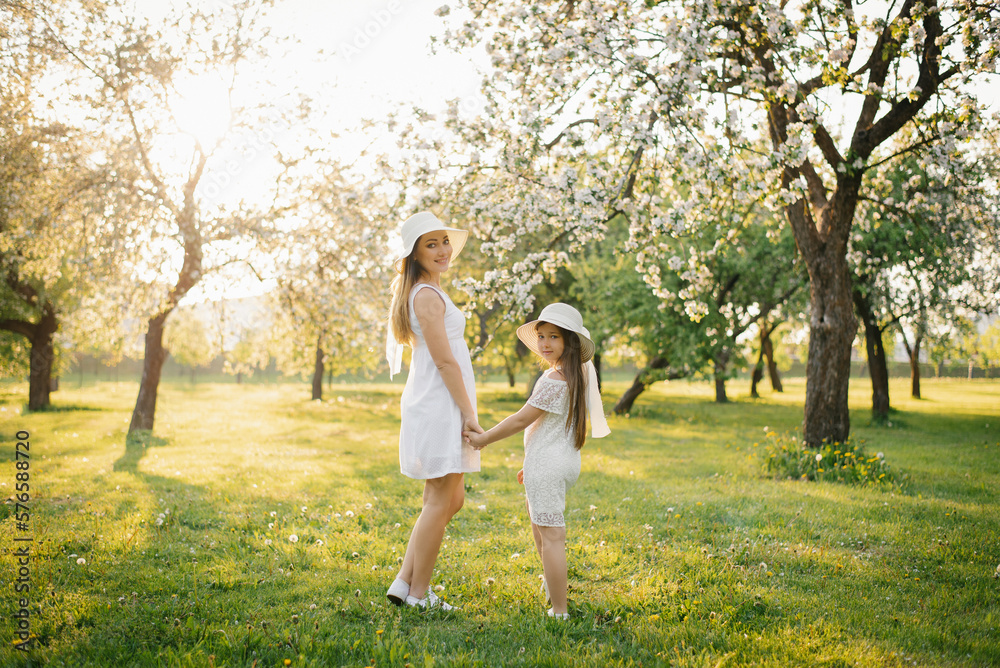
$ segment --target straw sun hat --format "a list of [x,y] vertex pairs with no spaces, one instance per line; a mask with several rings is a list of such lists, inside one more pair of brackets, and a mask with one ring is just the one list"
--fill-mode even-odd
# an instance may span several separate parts
[[586,362],[592,359],[595,351],[595,343],[591,340],[589,330],[583,326],[582,317],[578,310],[566,303],[553,303],[544,307],[537,319],[521,326],[516,331],[518,338],[530,349],[537,354],[541,354],[538,345],[536,330],[537,325],[542,322],[553,324],[575,333],[579,336],[581,347],[581,362]]
[[436,231],[448,231],[449,242],[453,249],[451,258],[452,262],[459,254],[463,248],[468,238],[468,231],[449,227],[444,224],[432,213],[426,211],[417,213],[409,217],[402,225],[400,231],[403,249],[394,261],[397,267],[402,260],[411,255],[418,239],[425,234]]

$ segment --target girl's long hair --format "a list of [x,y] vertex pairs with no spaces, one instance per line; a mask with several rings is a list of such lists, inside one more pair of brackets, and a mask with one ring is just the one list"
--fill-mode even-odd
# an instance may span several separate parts
[[[586,438],[587,405],[586,400],[587,396],[586,379],[581,360],[581,346],[579,337],[576,333],[555,325],[563,337],[564,347],[562,354],[558,362],[560,370],[566,381],[569,393],[569,409],[567,414],[566,425],[567,432],[572,433],[575,448],[579,450],[584,446]],[[539,322],[535,330],[543,323]]]
[[419,263],[412,254],[402,260],[397,275],[393,280],[391,285],[392,297],[389,313],[389,328],[398,343],[412,345],[413,339],[413,332],[410,320],[409,311],[408,297],[413,287],[421,278],[423,271]]

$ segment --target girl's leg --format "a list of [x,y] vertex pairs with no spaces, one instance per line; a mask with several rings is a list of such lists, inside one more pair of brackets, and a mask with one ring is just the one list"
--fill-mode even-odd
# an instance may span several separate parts
[[454,473],[441,478],[425,480],[423,507],[412,530],[402,565],[397,576],[410,584],[410,594],[422,599],[428,587],[447,524],[464,503],[464,474]]
[[552,604],[553,614],[567,613],[567,566],[565,550],[566,527],[557,527],[539,526],[538,530],[541,538],[541,554],[544,574]]
[[[538,555],[541,561],[543,556],[542,541],[538,526],[533,522],[531,522],[532,532],[533,538]],[[530,506],[526,500],[526,507],[528,511],[529,521],[531,517]]]

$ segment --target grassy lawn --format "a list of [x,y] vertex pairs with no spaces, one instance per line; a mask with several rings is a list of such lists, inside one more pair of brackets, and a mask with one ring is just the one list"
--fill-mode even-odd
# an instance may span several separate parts
[[[1000,664],[1000,382],[924,381],[925,400],[907,399],[908,381],[894,383],[891,426],[870,425],[868,380],[854,380],[852,396],[854,436],[908,476],[903,487],[772,480],[761,475],[758,447],[767,432],[792,433],[800,422],[805,383],[790,379],[784,392],[752,401],[734,385],[735,402],[716,407],[709,384],[663,383],[642,396],[630,418],[610,418],[612,436],[586,444],[582,477],[567,499],[571,621],[548,621],[521,491],[515,479],[523,450],[518,436],[484,450],[482,473],[466,476],[466,506],[449,527],[434,582],[458,613],[424,613],[392,607],[384,598],[419,507],[421,485],[397,473],[398,398],[403,384],[335,385],[324,402],[309,402],[307,385],[165,385],[161,390],[154,438],[126,446],[125,434],[137,388],[129,383],[67,387],[53,395],[58,410],[23,416],[26,387],[0,384],[0,493],[14,495],[16,433],[30,431],[30,518],[26,532],[18,529],[12,502],[2,506],[0,665],[335,666],[657,665],[684,666],[980,666]],[[32,537],[28,601],[34,650],[17,652],[16,537]],[[520,406],[523,395],[490,383],[479,394],[482,423],[488,427]],[[625,383],[608,383],[606,404],[625,389]]]

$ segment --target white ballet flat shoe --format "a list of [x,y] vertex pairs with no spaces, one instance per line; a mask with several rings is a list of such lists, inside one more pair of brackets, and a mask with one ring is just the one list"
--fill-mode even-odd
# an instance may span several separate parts
[[459,608],[451,605],[443,601],[428,588],[426,596],[421,600],[409,594],[404,601],[406,605],[412,607],[419,607],[425,609],[440,609],[444,611],[449,611],[458,610]]
[[405,601],[409,594],[410,587],[408,583],[397,577],[390,586],[386,594],[387,599],[396,606],[401,606]]

